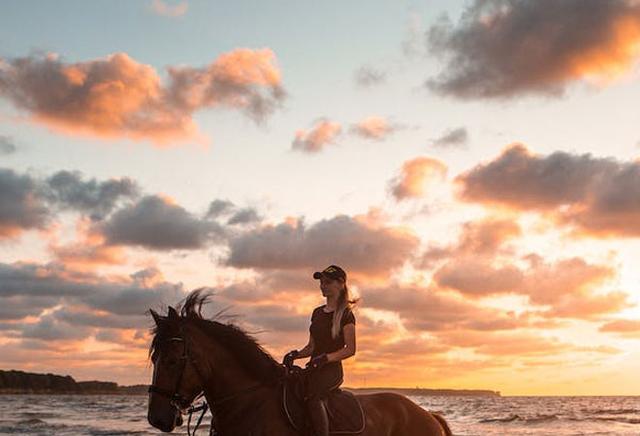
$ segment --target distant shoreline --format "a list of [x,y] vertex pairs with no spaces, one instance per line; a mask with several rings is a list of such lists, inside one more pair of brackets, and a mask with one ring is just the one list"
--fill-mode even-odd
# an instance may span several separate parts
[[342,387],[343,390],[347,390],[356,394],[369,394],[383,392],[392,392],[410,396],[482,396],[501,397],[500,391],[467,389],[441,389],[419,388],[404,388],[384,387],[358,388]]
[[[49,373],[45,374],[27,372],[15,370],[0,370],[0,395],[142,395],[146,395],[148,391],[148,385],[141,385],[121,386],[114,382],[92,381],[77,382],[70,376],[63,376]],[[501,397],[500,392],[488,390],[407,388],[378,387],[360,388],[342,387],[342,389],[357,394],[369,394],[383,392],[391,392],[409,396],[484,396]]]

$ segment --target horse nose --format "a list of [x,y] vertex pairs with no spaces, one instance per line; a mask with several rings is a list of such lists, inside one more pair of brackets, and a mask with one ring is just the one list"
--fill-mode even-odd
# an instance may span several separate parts
[[148,415],[148,420],[149,424],[158,429],[164,432],[171,432],[175,427],[175,414],[170,421],[166,416],[155,416],[150,412]]

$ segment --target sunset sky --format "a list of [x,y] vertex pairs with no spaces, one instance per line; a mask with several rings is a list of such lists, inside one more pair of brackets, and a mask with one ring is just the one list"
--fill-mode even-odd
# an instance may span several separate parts
[[0,368],[68,374],[79,380],[111,380],[123,384],[150,382],[148,308],[162,310],[203,285],[214,291],[208,314],[225,308],[280,361],[286,351],[306,345],[312,309],[325,302],[311,273],[333,263],[344,266],[356,297],[357,355],[345,361],[345,386],[388,386],[499,390],[504,395],[640,395],[640,159],[640,2],[618,0],[330,1],[34,1],[4,1],[0,15]]

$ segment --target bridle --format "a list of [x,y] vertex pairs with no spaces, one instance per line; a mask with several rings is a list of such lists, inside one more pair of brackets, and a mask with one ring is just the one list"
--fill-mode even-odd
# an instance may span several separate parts
[[[204,391],[200,391],[193,400],[189,401],[179,393],[187,363],[191,363],[202,386],[204,378],[202,376],[195,359],[190,358],[188,342],[185,338],[183,332],[179,336],[175,336],[167,339],[163,342],[181,342],[183,345],[183,352],[180,358],[180,368],[173,391],[162,388],[152,383],[148,389],[148,393],[155,393],[169,399],[171,404],[179,411],[186,409],[189,416],[187,432],[190,435],[189,427],[192,413],[202,410],[201,414],[194,430],[194,434],[201,422],[204,415],[209,407],[206,402],[200,406],[190,406],[194,401],[204,395]],[[239,391],[217,398],[212,399],[212,406],[216,407],[230,400],[274,383],[282,380],[287,376],[283,376],[267,383],[260,382]]]
[[148,393],[156,393],[169,399],[172,405],[178,409],[185,409],[184,405],[189,401],[179,393],[180,388],[187,363],[192,363],[197,375],[201,379],[199,371],[194,361],[189,358],[188,348],[188,344],[182,336],[176,336],[165,340],[165,342],[183,342],[183,352],[180,358],[180,368],[173,391],[156,386],[158,385],[151,384],[148,389]]
[[[183,342],[183,352],[180,358],[181,365],[178,377],[173,391],[168,390],[157,386],[158,385],[151,384],[148,389],[148,393],[156,393],[169,399],[172,406],[182,413],[182,410],[187,409],[188,416],[187,429],[188,436],[192,434],[190,430],[192,414],[201,410],[201,412],[193,431],[194,436],[201,423],[203,418],[209,407],[206,402],[198,406],[192,406],[193,402],[205,394],[201,390],[194,399],[190,401],[185,398],[179,393],[182,380],[187,363],[191,363],[195,370],[198,378],[203,381],[200,372],[193,359],[190,359],[188,348],[188,343],[183,336],[175,336],[164,341],[167,342]],[[210,434],[215,434],[213,426],[212,426]],[[184,406],[188,401],[189,405],[185,407]]]

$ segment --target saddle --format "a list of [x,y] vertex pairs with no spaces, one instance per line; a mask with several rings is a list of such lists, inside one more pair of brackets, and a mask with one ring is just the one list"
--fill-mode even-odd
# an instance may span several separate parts
[[[358,400],[352,393],[337,388],[330,391],[326,402],[329,421],[329,434],[334,435],[354,435],[361,434],[365,428],[365,418],[364,411]],[[293,428],[305,436],[313,436],[313,431],[307,416],[305,401],[305,372],[295,365],[289,371],[282,384],[282,403],[285,414]]]

